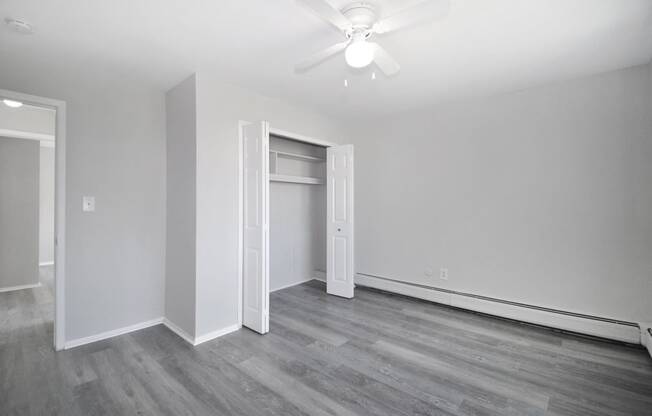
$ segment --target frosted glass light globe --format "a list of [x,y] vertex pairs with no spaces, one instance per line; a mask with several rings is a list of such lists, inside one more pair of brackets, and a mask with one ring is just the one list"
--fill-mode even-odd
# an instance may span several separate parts
[[346,48],[345,57],[347,64],[354,68],[362,68],[367,66],[374,60],[374,45],[364,40],[355,40]]

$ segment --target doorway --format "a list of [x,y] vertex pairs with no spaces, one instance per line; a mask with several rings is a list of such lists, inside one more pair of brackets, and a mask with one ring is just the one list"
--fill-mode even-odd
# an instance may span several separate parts
[[[1,223],[7,234],[11,234],[16,221],[26,226],[29,231],[25,233],[14,233],[21,241],[15,240],[15,245],[4,244],[0,269],[4,283],[0,282],[0,295],[25,300],[26,307],[31,307],[30,302],[38,309],[28,315],[39,316],[37,332],[47,335],[52,330],[54,349],[64,350],[65,340],[65,177],[66,110],[63,101],[0,89],[0,103],[4,116],[0,131],[1,144],[6,148],[4,168],[12,174],[6,175],[0,190],[12,198],[4,198],[5,203],[1,213],[7,220]],[[9,152],[24,162],[9,156]]]
[[[270,254],[270,183],[288,183],[323,187],[322,209],[325,233],[323,237],[327,293],[346,298],[354,297],[354,162],[353,145],[340,145],[277,129],[271,128],[268,122],[249,122],[241,121],[239,139],[240,161],[240,240],[239,245],[240,321],[242,325],[262,334],[269,332]],[[275,232],[279,235],[298,231],[289,229]],[[275,141],[274,147],[270,147],[270,136]],[[315,276],[303,276],[307,280]],[[275,262],[275,271],[280,265]],[[289,207],[287,199],[283,205]],[[305,210],[305,206],[295,208]],[[305,151],[298,150],[303,146]]]

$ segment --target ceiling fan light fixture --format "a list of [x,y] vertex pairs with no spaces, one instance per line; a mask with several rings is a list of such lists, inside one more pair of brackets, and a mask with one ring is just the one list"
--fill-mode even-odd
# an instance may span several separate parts
[[345,59],[348,65],[354,68],[363,68],[369,65],[374,60],[375,52],[374,45],[363,39],[359,39],[351,42],[345,52]]
[[[331,5],[329,0],[297,0],[341,32],[345,39],[322,50],[295,65],[295,72],[303,72],[325,61],[331,57],[344,52],[346,64],[354,68],[365,68],[373,62],[384,75],[388,77],[394,76],[400,72],[400,65],[382,45],[368,40],[375,40],[375,35],[394,32],[402,28],[413,26],[443,16],[448,12],[450,0],[421,0],[417,4],[403,8],[395,13],[382,17],[376,6],[381,0],[342,0],[337,3],[349,3],[341,8],[336,8]],[[374,73],[371,80],[376,79]]]

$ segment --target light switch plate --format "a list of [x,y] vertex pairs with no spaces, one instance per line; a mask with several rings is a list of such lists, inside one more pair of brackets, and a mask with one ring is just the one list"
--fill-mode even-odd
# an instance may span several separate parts
[[92,196],[83,196],[82,201],[82,211],[85,212],[94,212],[95,210],[95,198]]

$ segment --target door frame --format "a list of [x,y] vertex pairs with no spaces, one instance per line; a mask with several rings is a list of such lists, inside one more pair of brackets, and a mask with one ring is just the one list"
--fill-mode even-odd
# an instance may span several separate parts
[[[244,225],[244,165],[243,127],[253,123],[239,119],[238,124],[238,133],[237,137],[238,143],[238,209],[238,239],[237,262],[238,294],[238,323],[241,328],[243,324],[243,283],[244,275],[243,267],[244,255],[243,251],[244,237],[244,233],[243,229]],[[269,130],[270,136],[275,136],[315,145],[326,147],[336,146],[339,144],[275,128],[270,125]]]
[[54,283],[55,292],[54,337],[53,343],[55,350],[59,351],[65,349],[65,275],[66,223],[66,107],[65,101],[0,89],[0,97],[22,102],[27,104],[54,109],[56,111],[55,132],[55,220],[54,226],[55,230],[55,260]]

